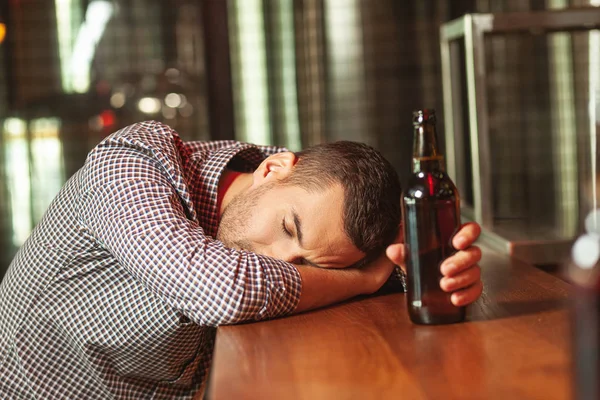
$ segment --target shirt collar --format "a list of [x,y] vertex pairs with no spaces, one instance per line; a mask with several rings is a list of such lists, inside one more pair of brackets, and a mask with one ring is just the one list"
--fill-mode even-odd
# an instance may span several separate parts
[[219,222],[219,215],[217,206],[219,181],[223,172],[228,165],[233,169],[243,172],[251,172],[255,170],[267,155],[256,146],[249,144],[232,141],[231,145],[213,150],[199,150],[190,154],[185,167],[192,200],[196,213],[192,212],[192,218],[196,217],[199,224],[204,230],[206,235],[216,238]]

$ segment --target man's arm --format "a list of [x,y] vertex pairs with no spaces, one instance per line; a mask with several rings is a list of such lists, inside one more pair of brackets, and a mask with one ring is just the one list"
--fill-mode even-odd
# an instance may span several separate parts
[[374,293],[387,281],[395,266],[390,257],[396,260],[403,260],[403,244],[395,244],[388,247],[387,255],[383,255],[364,267],[360,268],[336,269],[327,269],[304,266],[297,266],[302,278],[302,290],[299,303],[294,312],[300,312],[321,307],[342,301],[358,295]]
[[[394,244],[390,245],[386,250],[386,254],[365,267],[358,269],[331,270],[300,266],[298,268],[303,281],[303,286],[300,301],[294,312],[299,312],[320,307],[347,299],[357,295],[373,293],[379,289],[389,277],[396,265],[400,266],[404,271],[404,245],[400,243],[403,239],[399,236]],[[478,247],[473,245],[480,235],[481,229],[476,223],[468,223],[463,225],[453,239],[453,246],[459,251],[444,261],[441,266],[441,270],[443,277],[440,283],[442,290],[452,292],[451,301],[458,306],[462,306],[470,304],[477,300],[482,292],[481,272],[478,263],[481,258],[481,251]]]

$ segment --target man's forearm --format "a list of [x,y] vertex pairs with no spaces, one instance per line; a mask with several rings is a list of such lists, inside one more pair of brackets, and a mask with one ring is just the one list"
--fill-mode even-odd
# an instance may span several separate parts
[[300,312],[321,307],[342,301],[358,295],[374,293],[387,281],[396,265],[390,259],[400,259],[403,249],[402,244],[395,244],[387,248],[387,255],[383,254],[375,260],[360,268],[334,269],[327,269],[305,266],[296,266],[302,279],[302,285],[300,299],[294,313]]
[[346,300],[355,296],[372,292],[372,283],[368,276],[357,269],[324,269],[306,266],[297,266],[302,279],[302,289],[299,303],[293,313],[297,313],[312,309],[318,308]]

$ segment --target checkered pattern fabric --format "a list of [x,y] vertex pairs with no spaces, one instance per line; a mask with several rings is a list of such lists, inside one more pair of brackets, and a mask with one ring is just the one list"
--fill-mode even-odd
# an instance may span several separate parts
[[158,122],[145,122],[125,128],[108,137],[90,153],[84,166],[65,185],[12,263],[0,287],[0,398],[5,399],[188,399],[202,390],[210,360],[216,326],[279,316],[291,312],[298,304],[301,288],[300,274],[291,264],[252,253],[230,249],[214,239],[218,229],[217,188],[221,172],[230,162],[247,171],[253,170],[264,157],[281,149],[226,141],[206,143],[181,141],[176,132]]

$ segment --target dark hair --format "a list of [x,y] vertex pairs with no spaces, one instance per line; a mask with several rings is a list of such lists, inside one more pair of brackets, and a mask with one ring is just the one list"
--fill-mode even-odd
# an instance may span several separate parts
[[396,237],[400,223],[400,205],[401,189],[398,176],[392,165],[376,150],[366,144],[348,141],[340,141],[316,145],[297,153],[298,160],[291,175],[287,178],[286,183],[300,186],[312,190],[318,190],[340,182],[344,189],[344,201],[343,220],[345,232],[357,248],[367,255],[360,263],[361,265],[377,257]]

